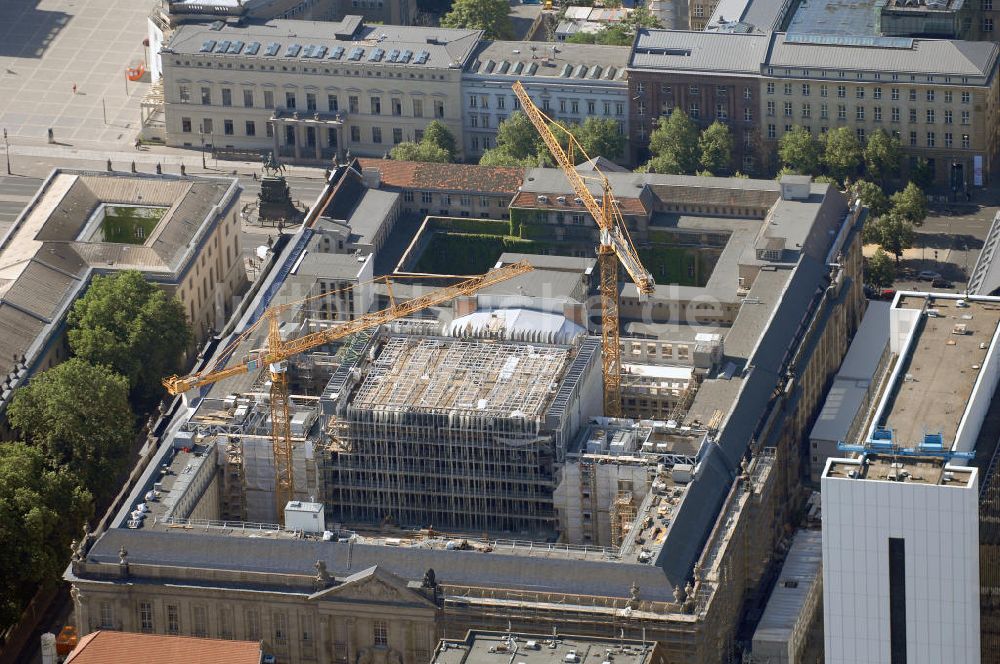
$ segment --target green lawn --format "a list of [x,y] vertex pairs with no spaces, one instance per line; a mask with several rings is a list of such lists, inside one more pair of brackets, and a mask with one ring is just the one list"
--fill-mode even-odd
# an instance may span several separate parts
[[688,286],[704,286],[707,282],[719,253],[710,251],[697,247],[683,247],[654,245],[638,249],[639,256],[658,284],[674,284]]
[[513,252],[534,254],[545,253],[561,253],[556,246],[550,243],[527,240],[509,236],[458,233],[437,231],[419,257],[414,271],[435,274],[448,274],[469,275],[482,274],[493,268],[502,253]]
[[104,218],[101,222],[101,233],[102,241],[111,243],[144,244],[165,213],[168,208],[152,207],[118,207],[106,206]]

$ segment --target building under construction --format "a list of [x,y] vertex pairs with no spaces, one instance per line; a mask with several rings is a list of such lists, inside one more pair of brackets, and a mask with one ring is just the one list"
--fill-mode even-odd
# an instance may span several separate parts
[[[646,407],[675,415],[655,421],[602,418],[600,340],[569,324],[552,325],[532,307],[541,286],[524,277],[512,295],[490,292],[491,310],[513,297],[522,314],[504,316],[504,325],[460,325],[450,329],[438,320],[396,321],[290,360],[292,462],[298,518],[279,526],[273,498],[267,374],[248,374],[196,395],[171,423],[169,434],[110,528],[80,544],[69,570],[81,634],[103,628],[264,640],[279,661],[348,664],[424,664],[439,637],[461,637],[471,628],[656,640],[669,663],[732,661],[740,652],[737,634],[746,602],[757,597],[778,543],[799,502],[800,443],[862,314],[860,235],[865,212],[828,185],[796,182],[789,192],[771,182],[661,176],[673,184],[662,194],[674,209],[662,224],[712,225],[715,213],[737,215],[724,221],[735,228],[705,286],[662,287],[649,299],[656,317],[627,341],[623,360],[638,367],[655,355],[678,366],[636,387],[663,401]],[[698,294],[725,293],[726,313],[696,328]],[[331,323],[290,309],[281,329],[287,339]],[[761,214],[738,203],[750,190],[754,201],[770,195],[774,204]],[[286,277],[308,262],[290,254],[276,274]],[[311,245],[307,226],[289,243],[291,253]],[[731,201],[732,208],[704,208],[712,196]],[[261,346],[249,337],[233,356]]]

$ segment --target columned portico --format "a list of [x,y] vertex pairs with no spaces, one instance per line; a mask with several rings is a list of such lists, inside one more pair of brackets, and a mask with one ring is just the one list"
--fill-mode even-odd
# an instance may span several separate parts
[[273,150],[276,155],[292,158],[296,161],[324,161],[336,157],[339,163],[344,157],[343,151],[344,139],[343,135],[344,117],[341,113],[323,113],[319,112],[303,113],[286,109],[276,109],[269,121],[272,125]]

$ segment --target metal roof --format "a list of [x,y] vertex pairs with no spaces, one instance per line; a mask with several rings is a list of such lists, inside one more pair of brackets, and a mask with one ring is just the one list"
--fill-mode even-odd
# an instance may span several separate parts
[[754,654],[759,656],[758,648],[766,643],[782,644],[786,647],[796,625],[801,618],[811,592],[820,579],[822,567],[822,533],[818,530],[802,530],[795,535],[777,582],[769,598],[762,616],[753,637]]
[[644,29],[639,29],[633,48],[629,64],[630,69],[693,71],[709,73],[730,73],[759,74],[761,64],[766,57],[769,40],[767,35]]

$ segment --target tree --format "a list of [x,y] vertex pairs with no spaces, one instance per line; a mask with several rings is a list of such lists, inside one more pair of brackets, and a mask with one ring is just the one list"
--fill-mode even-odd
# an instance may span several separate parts
[[910,181],[905,188],[893,194],[890,198],[893,213],[898,214],[915,226],[921,226],[928,213],[928,201],[922,190]]
[[538,158],[540,139],[534,126],[523,111],[516,111],[498,125],[496,143],[498,148],[503,148],[506,153],[515,159],[522,159],[530,157]]
[[70,542],[92,513],[91,495],[79,485],[78,478],[68,469],[52,466],[41,450],[21,442],[0,444],[0,539],[4,544],[0,558],[0,626],[6,627],[16,621],[24,604],[34,593],[38,585],[56,583],[67,562]]
[[926,190],[930,188],[934,182],[934,171],[929,162],[920,156],[911,166],[909,175],[909,179],[921,189]]
[[577,32],[571,35],[566,39],[566,43],[581,44],[592,44],[596,43],[597,33],[589,32],[584,32]]
[[819,174],[822,156],[822,144],[806,129],[796,125],[791,131],[785,133],[779,141],[778,155],[783,164],[798,174],[814,176]]
[[441,26],[451,28],[461,28],[485,31],[484,38],[489,39],[509,39],[513,37],[513,26],[509,16],[509,4],[507,0],[455,0],[450,11],[441,19]]
[[914,228],[910,222],[894,211],[890,211],[889,213],[871,222],[870,232],[866,227],[866,236],[874,240],[886,251],[894,255],[898,264],[904,250],[911,247],[914,239]]
[[885,214],[889,209],[889,200],[880,186],[872,182],[865,180],[860,180],[854,184],[855,193],[869,210],[869,218],[879,217]]
[[680,108],[675,108],[668,118],[661,118],[657,127],[650,136],[650,150],[653,156],[646,165],[646,171],[659,173],[690,174],[697,170],[699,161],[698,128]]
[[161,380],[164,376],[178,371],[182,355],[190,342],[191,334],[182,303],[175,297],[170,297],[159,287],[146,281],[140,272],[131,269],[108,276],[96,276],[84,295],[76,301],[68,317],[68,341],[73,353],[93,364],[106,365],[127,377],[135,404],[146,404],[158,400],[162,392]]
[[456,140],[453,133],[442,123],[435,119],[426,126],[421,142],[434,146],[447,151],[451,159],[454,159],[458,152]]
[[901,157],[901,144],[899,139],[890,135],[882,129],[876,129],[869,137],[863,151],[863,155],[867,178],[881,183],[888,177],[898,173]]
[[622,24],[632,29],[633,34],[637,28],[645,27],[652,28],[662,28],[663,26],[659,18],[655,15],[646,7],[640,5],[627,15]]
[[426,141],[416,142],[408,141],[399,144],[392,148],[390,155],[391,159],[401,161],[414,161],[425,162],[448,163],[452,161],[451,156],[447,150],[431,143]]
[[72,358],[33,377],[26,386],[16,391],[9,409],[9,419],[12,426],[20,430],[26,440],[42,449],[54,464],[65,465],[75,474],[99,497],[104,497],[116,488],[112,480],[126,467],[133,438],[133,415],[128,400],[129,387],[126,379],[105,366],[95,366],[80,358]]
[[864,276],[865,283],[875,288],[887,288],[892,286],[895,278],[895,266],[893,260],[880,246],[869,260],[868,258]]
[[634,31],[627,27],[621,24],[613,24],[604,27],[594,35],[594,43],[600,45],[607,45],[624,46],[631,45],[634,40]]
[[709,127],[704,130],[699,138],[698,143],[701,154],[700,163],[703,168],[715,174],[726,172],[729,170],[732,158],[733,138],[731,131],[728,126],[715,120]]
[[849,177],[856,173],[862,162],[862,151],[854,130],[848,127],[839,127],[828,131],[825,135],[825,142],[822,160],[832,176],[842,183]]
[[526,167],[532,167],[539,166],[538,156],[531,156],[519,158],[514,156],[506,148],[498,147],[497,148],[489,149],[484,152],[480,159],[479,164],[483,166]]
[[589,117],[582,124],[568,127],[587,153],[592,157],[602,156],[608,159],[614,160],[623,157],[625,150],[625,137],[620,133],[617,121],[609,119],[599,119],[595,117]]

